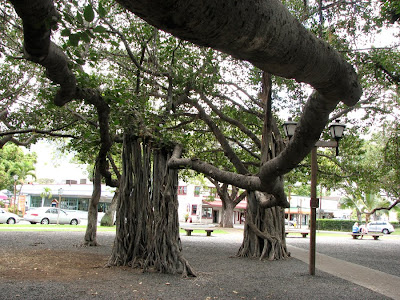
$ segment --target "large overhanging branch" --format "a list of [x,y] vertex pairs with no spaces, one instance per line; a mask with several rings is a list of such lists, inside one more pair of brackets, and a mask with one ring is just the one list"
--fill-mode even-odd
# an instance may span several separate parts
[[398,205],[399,203],[400,205],[400,199],[395,200],[392,204],[388,206],[384,206],[375,208],[369,212],[363,212],[364,214],[371,215],[375,213],[376,211],[383,210],[388,210],[388,211],[392,209]]
[[68,59],[60,48],[50,41],[51,27],[55,27],[59,17],[59,15],[54,7],[53,2],[49,0],[45,1],[15,0],[10,0],[16,11],[23,21],[24,41],[24,54],[25,58],[41,65],[46,68],[47,76],[55,83],[61,85],[54,100],[55,105],[61,106],[72,100],[76,91],[76,79],[68,65]]
[[264,181],[268,181],[288,172],[298,165],[301,161],[310,151],[315,145],[328,121],[329,115],[336,105],[336,103],[327,100],[315,91],[308,100],[300,120],[296,128],[295,134],[291,139],[286,148],[275,158],[269,161],[262,166],[260,172],[260,178]]
[[[259,177],[244,180],[249,176],[244,176],[243,181],[248,183],[248,189],[272,192],[260,186],[260,179],[271,188],[279,176],[291,170],[307,155],[318,139],[327,122],[329,114],[341,100],[348,105],[354,105],[360,97],[361,89],[355,71],[335,50],[306,30],[288,11],[279,0],[253,0],[245,1],[211,0],[206,2],[193,0],[118,0],[126,7],[154,26],[170,32],[176,36],[186,40],[222,51],[240,59],[246,60],[263,70],[272,74],[294,79],[311,84],[317,91],[309,99],[294,136],[288,146],[279,156],[263,165]],[[51,0],[34,1],[22,1],[12,0],[14,7],[24,22],[24,51],[27,58],[46,67],[49,78],[54,82],[61,85],[54,103],[60,106],[72,100],[77,92],[75,77],[69,68],[67,58],[57,46],[50,42],[50,26],[54,25],[59,17]],[[230,183],[240,187],[240,182]],[[256,188],[257,182],[261,188]]]
[[176,145],[172,155],[168,163],[168,167],[173,168],[182,168],[186,167],[201,173],[218,181],[240,188],[248,190],[265,192],[273,195],[270,201],[263,201],[266,203],[259,203],[265,208],[275,206],[287,206],[287,201],[284,192],[282,178],[275,178],[269,181],[261,181],[260,177],[248,175],[239,174],[219,169],[212,165],[195,158],[181,158],[182,152],[182,145]]
[[262,70],[272,74],[310,84],[322,95],[326,98],[335,101],[342,101],[348,105],[354,105],[360,98],[362,91],[356,74],[352,67],[332,47],[309,32],[290,13],[280,0],[250,0],[246,1],[212,0],[206,2],[195,0],[117,0],[122,5],[152,25],[182,39],[187,40],[199,45],[212,47],[242,60],[247,60]]
[[259,177],[255,176],[249,176],[230,172],[221,170],[212,165],[202,161],[198,159],[181,158],[182,150],[182,145],[176,145],[173,154],[168,163],[169,168],[181,168],[186,167],[206,175],[206,176],[211,177],[220,182],[223,182],[240,188],[252,190],[262,190],[262,186]]
[[68,65],[68,59],[61,49],[50,41],[51,27],[56,27],[59,16],[54,6],[53,1],[49,0],[34,1],[30,0],[10,0],[16,11],[23,21],[24,35],[24,54],[25,58],[41,65],[46,68],[46,73],[50,80],[60,85],[60,87],[54,100],[55,105],[62,106],[74,99],[79,99],[87,101],[96,107],[98,113],[101,144],[99,154],[101,172],[108,185],[113,186],[118,186],[117,181],[112,179],[109,170],[107,160],[107,154],[112,144],[112,139],[109,132],[109,125],[108,125],[110,109],[98,91],[94,89],[86,89],[78,88],[75,76]]

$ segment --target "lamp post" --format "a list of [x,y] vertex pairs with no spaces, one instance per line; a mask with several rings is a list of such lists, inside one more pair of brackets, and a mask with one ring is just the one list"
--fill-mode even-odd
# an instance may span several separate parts
[[13,204],[14,208],[12,209],[15,209],[16,201],[16,183],[18,179],[18,175],[14,175],[13,177],[14,181],[14,199]]
[[59,224],[59,218],[61,206],[61,196],[63,192],[63,190],[61,187],[58,191],[59,196],[58,209],[57,224],[58,226]]
[[[317,147],[325,147],[336,148],[336,156],[339,153],[338,148],[338,144],[343,135],[344,130],[346,126],[343,124],[339,123],[339,120],[335,120],[337,121],[333,123],[329,126],[330,136],[336,140],[334,141],[317,141],[315,145],[311,151],[311,178],[310,221],[310,242],[309,265],[309,275],[315,275],[316,230],[316,210],[319,206],[319,200],[317,197],[317,173],[318,169],[317,154]],[[294,125],[290,118],[289,121],[284,123],[284,128],[285,134],[292,133],[291,135],[287,135],[289,139],[294,135],[296,125]]]

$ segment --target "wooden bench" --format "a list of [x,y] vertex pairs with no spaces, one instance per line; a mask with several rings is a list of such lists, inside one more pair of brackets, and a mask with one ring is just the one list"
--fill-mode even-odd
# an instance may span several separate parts
[[379,237],[384,235],[381,233],[369,233],[365,234],[364,232],[364,234],[360,233],[350,233],[351,236],[352,234],[353,239],[358,239],[358,237],[363,236],[361,237],[366,236],[371,236],[375,239],[373,240],[378,240]]
[[188,228],[181,228],[186,231],[186,235],[189,236],[191,236],[192,231],[195,230],[204,230],[206,232],[207,236],[211,236],[211,233],[215,230],[213,229],[206,229],[200,228],[196,229]]
[[306,238],[309,233],[308,231],[285,231],[285,233],[286,237],[289,233],[300,233],[304,239],[305,238]]

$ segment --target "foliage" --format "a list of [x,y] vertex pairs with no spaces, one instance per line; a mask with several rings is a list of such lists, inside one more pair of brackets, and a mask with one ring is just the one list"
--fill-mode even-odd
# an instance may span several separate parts
[[43,198],[48,199],[52,198],[53,194],[52,196],[51,188],[45,187],[44,186],[42,193],[39,195]]
[[100,222],[100,226],[105,226],[110,227],[114,226],[112,218],[109,215],[105,214],[102,218]]
[[9,144],[0,149],[0,189],[4,189],[13,190],[14,182],[13,176],[18,175],[17,183],[22,183],[26,180],[27,176],[35,176],[34,172],[35,168],[34,165],[36,162],[36,154],[24,154],[23,150],[19,147],[13,144]]
[[355,221],[349,220],[345,220],[325,219],[317,219],[316,227],[318,230],[337,231],[351,232],[352,228],[353,225]]
[[382,17],[388,20],[392,24],[399,20],[400,16],[400,5],[399,1],[395,0],[380,0],[381,2],[381,11]]

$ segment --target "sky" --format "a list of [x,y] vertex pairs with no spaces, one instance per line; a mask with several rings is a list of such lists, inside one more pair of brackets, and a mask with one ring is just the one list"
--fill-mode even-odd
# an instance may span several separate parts
[[49,178],[55,180],[55,183],[62,183],[69,179],[74,180],[87,179],[88,177],[88,173],[86,170],[86,165],[80,165],[72,162],[73,154],[65,155],[59,152],[54,144],[44,141],[40,141],[31,147],[30,152],[36,152],[37,155],[36,172],[37,179]]

